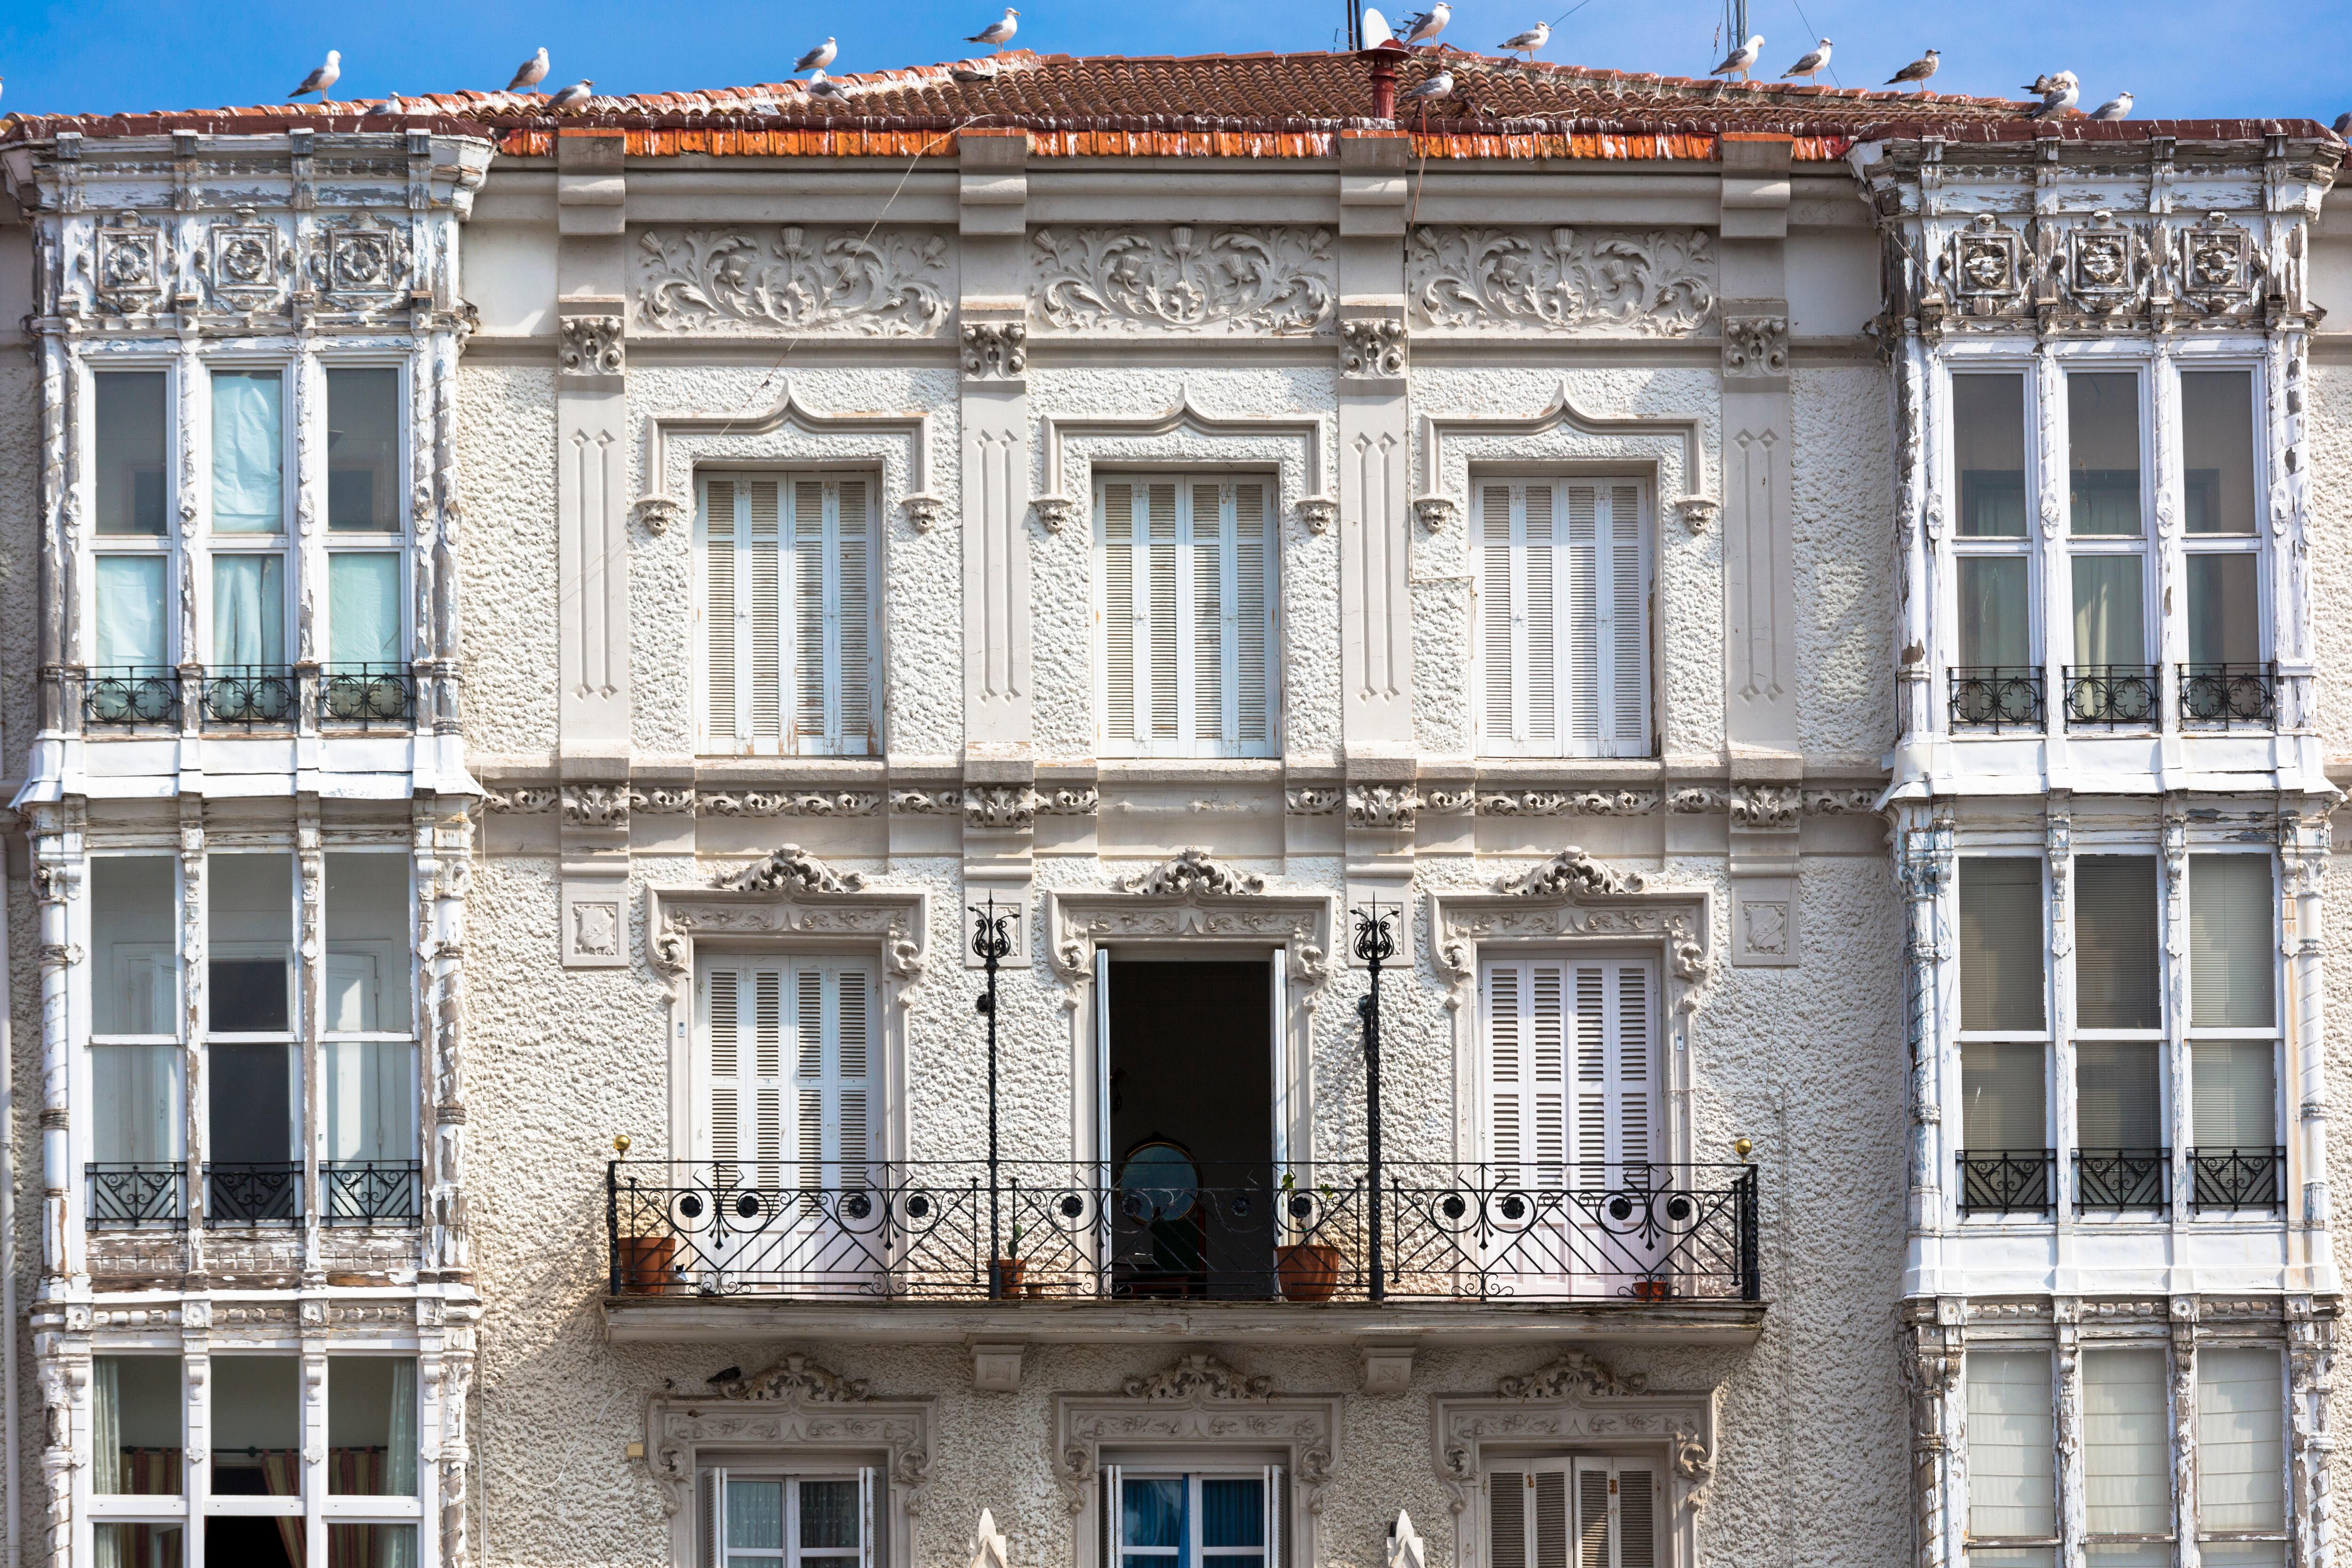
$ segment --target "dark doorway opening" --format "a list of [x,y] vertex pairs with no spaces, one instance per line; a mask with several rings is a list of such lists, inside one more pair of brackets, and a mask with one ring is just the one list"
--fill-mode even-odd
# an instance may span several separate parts
[[1181,1297],[1265,1297],[1274,1294],[1276,1223],[1269,962],[1114,962],[1109,966],[1110,1153],[1114,1185],[1114,1289],[1121,1294]]

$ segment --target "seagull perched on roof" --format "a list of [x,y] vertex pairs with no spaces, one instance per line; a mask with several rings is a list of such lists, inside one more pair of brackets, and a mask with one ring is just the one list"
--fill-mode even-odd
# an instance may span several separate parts
[[991,70],[962,67],[954,67],[950,69],[950,78],[959,83],[976,84],[994,80],[998,73]]
[[1887,80],[1886,85],[1895,85],[1906,82],[1917,82],[1921,92],[1926,90],[1926,82],[1936,74],[1939,65],[1939,55],[1937,50],[1929,47],[1921,58],[1906,66]]
[[593,97],[593,79],[583,79],[559,90],[549,99],[547,107],[560,110],[567,110],[584,106]]
[[308,75],[298,88],[288,96],[289,100],[309,94],[316,93],[323,102],[328,92],[340,78],[340,52],[330,48],[325,58],[324,63]]
[[2133,94],[2126,90],[2120,92],[2091,112],[2091,119],[2102,121],[2121,121],[2129,118],[2134,103]]
[[805,89],[810,95],[823,99],[837,100],[845,98],[846,94],[842,86],[826,77],[820,68],[814,71],[807,82]]
[[1000,19],[988,25],[977,34],[968,37],[963,41],[977,42],[992,46],[1000,51],[1016,35],[1018,28],[1018,10],[1008,7]]
[[1550,33],[1549,24],[1539,22],[1530,28],[1506,40],[1496,47],[1502,51],[1521,53],[1530,64],[1535,55],[1547,45]]
[[1738,75],[1744,81],[1759,58],[1764,41],[1763,36],[1758,35],[1749,37],[1727,55],[1709,74],[1715,76]]
[[1832,52],[1831,38],[1822,37],[1815,48],[1806,54],[1784,74],[1783,79],[1804,79],[1810,83],[1828,67]]
[[2340,137],[2352,138],[2352,110],[2347,110],[2338,116],[2332,125],[2333,132]]
[[541,46],[530,59],[527,60],[517,68],[506,90],[512,93],[536,87],[549,74],[550,63],[548,50]]
[[1438,0],[1428,11],[1401,19],[1395,35],[1397,40],[1409,48],[1432,42],[1444,31],[1450,21],[1450,5],[1446,0]]
[[1439,69],[1415,87],[1398,94],[1398,101],[1417,101],[1424,103],[1450,96],[1454,92],[1454,81],[1450,70]]
[[837,58],[837,47],[835,37],[828,37],[822,45],[813,48],[803,55],[793,68],[798,71],[815,69],[821,71]]
[[2037,82],[2026,89],[2042,94],[2041,103],[2027,108],[2023,117],[2030,119],[2053,118],[2075,108],[2080,97],[2079,84],[2074,73],[2068,69],[2055,74],[2038,77]]

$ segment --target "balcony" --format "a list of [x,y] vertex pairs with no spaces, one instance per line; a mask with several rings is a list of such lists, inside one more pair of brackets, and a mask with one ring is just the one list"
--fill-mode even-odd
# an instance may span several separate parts
[[2159,665],[2096,665],[2063,667],[2066,721],[2069,728],[2152,729],[2159,723]]
[[1985,1215],[2043,1216],[2054,1207],[2054,1151],[1959,1151],[1956,1159],[1958,1174],[1958,1211],[1962,1215]]
[[91,1163],[85,1166],[87,1185],[87,1224],[90,1229],[180,1228],[186,1223],[185,1167],[180,1163]]
[[269,1162],[266,1163],[214,1163],[205,1165],[205,1220],[207,1226],[236,1226],[299,1223],[303,1215],[303,1169],[300,1162]]
[[2183,730],[2215,730],[2245,729],[2263,731],[2276,729],[2279,683],[2275,664],[2184,663],[2177,666],[2179,716]]
[[111,666],[89,668],[82,676],[80,709],[83,724],[95,728],[161,726],[177,729],[183,717],[179,671],[168,666]]
[[2131,1149],[2080,1149],[2074,1152],[2074,1211],[2168,1211],[2170,1205],[2169,1179],[2171,1151],[2163,1147]]
[[2038,667],[1953,667],[1948,670],[1948,723],[1952,731],[2041,732],[2046,723],[2043,670]]
[[291,728],[298,710],[299,677],[289,666],[223,666],[207,670],[201,679],[201,711],[206,727]]
[[2195,1211],[2265,1209],[2283,1212],[2285,1201],[2285,1148],[2190,1149],[2188,1152],[2191,1187],[2191,1206]]
[[324,666],[319,678],[318,711],[320,725],[327,728],[406,729],[414,723],[416,694],[415,677],[406,664],[338,664]]
[[[86,1225],[91,1230],[182,1228],[188,1223],[184,1165],[178,1163],[92,1163],[85,1166],[88,1187]],[[417,1162],[327,1162],[320,1166],[320,1219],[328,1226],[415,1226],[422,1222],[422,1165]],[[299,1162],[215,1163],[205,1165],[205,1225],[217,1227],[299,1223],[306,1212],[302,1167]]]
[[1493,1312],[1547,1318],[1557,1335],[1559,1313],[1649,1314],[1664,1322],[1761,1323],[1756,1166],[1516,1166],[1401,1163],[1384,1167],[1377,1190],[1361,1162],[1167,1172],[1107,1184],[1097,1167],[1004,1162],[992,1185],[983,1161],[877,1165],[820,1184],[801,1184],[792,1167],[623,1161],[609,1164],[605,1195],[607,1318],[649,1338],[749,1332],[742,1308],[793,1320],[802,1332],[832,1311],[841,1332],[872,1331],[875,1310],[898,1314],[892,1329],[1055,1332],[1074,1337],[1154,1321],[1206,1315],[1273,1332],[1321,1312],[1333,1331],[1494,1321]]
[[225,666],[202,669],[156,666],[97,667],[58,679],[65,711],[77,708],[86,731],[178,730],[192,701],[205,729],[291,732],[311,717],[323,731],[405,731],[414,727],[418,703],[418,678],[412,665],[394,663],[311,666]]
[[421,1164],[416,1162],[355,1161],[326,1163],[320,1168],[323,1194],[321,1219],[329,1226],[364,1225],[415,1226],[421,1215]]

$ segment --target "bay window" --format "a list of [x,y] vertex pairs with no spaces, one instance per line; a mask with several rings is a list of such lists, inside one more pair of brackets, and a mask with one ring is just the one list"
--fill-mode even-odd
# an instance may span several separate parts
[[206,1177],[207,1220],[215,1224],[287,1222],[301,1217],[300,1156],[301,1060],[292,1037],[291,1005],[295,884],[293,857],[283,853],[213,854],[207,866],[207,1057],[209,1160]]
[[169,384],[165,371],[102,371],[92,375],[93,527],[99,548],[91,562],[90,623],[85,644],[89,670],[83,716],[92,724],[168,723],[178,715],[178,690],[172,667],[168,442]]
[[178,1568],[185,1554],[184,1394],[181,1358],[175,1355],[100,1353],[92,1358],[90,1367],[91,1454],[89,1470],[94,1553],[100,1568]]
[[392,367],[337,367],[327,370],[327,606],[320,715],[326,722],[366,724],[404,721],[413,717],[414,702],[406,655],[404,604],[406,579],[401,484],[402,377]]
[[325,856],[325,1004],[321,1048],[326,1143],[321,1172],[325,1218],[333,1222],[415,1222],[418,1213],[420,1174],[418,1051],[411,998],[409,865],[406,856],[392,852],[331,851]]
[[2276,948],[2273,867],[2267,853],[2200,854],[2189,858],[2189,1048],[2192,1141],[2189,1157],[2192,1204],[2199,1208],[2279,1207],[2284,1201],[2284,1150],[2279,1137],[2277,1058],[2282,1038],[2276,1007]]
[[253,725],[290,722],[294,701],[286,640],[288,596],[284,402],[285,373],[274,367],[265,370],[214,370],[211,378],[212,543],[209,665],[205,684],[205,715],[209,721]]
[[88,1180],[89,1218],[93,1225],[175,1224],[184,1216],[184,1141],[178,996],[176,867],[163,856],[110,856],[93,859],[89,866],[91,1138]]
[[418,1389],[415,1357],[344,1354],[328,1356],[326,1487],[328,1568],[418,1568],[419,1509],[413,1500],[419,1496]]
[[2157,862],[2153,856],[2085,855],[2075,862],[2074,1043],[2076,1124],[2075,1198],[2077,1209],[2148,1209],[2167,1206],[2169,1157],[2162,1087],[2164,1047],[2158,930],[2161,907]]

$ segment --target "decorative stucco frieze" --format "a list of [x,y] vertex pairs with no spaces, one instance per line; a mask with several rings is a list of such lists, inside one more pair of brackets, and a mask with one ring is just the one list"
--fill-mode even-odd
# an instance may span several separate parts
[[805,1449],[855,1460],[865,1454],[881,1454],[891,1518],[892,1568],[905,1568],[911,1561],[909,1537],[930,1466],[932,1401],[881,1399],[869,1394],[865,1381],[845,1379],[796,1353],[765,1373],[717,1384],[707,1395],[655,1397],[647,1406],[646,1465],[657,1487],[664,1517],[691,1520],[693,1492],[704,1452],[719,1449]]
[[1727,805],[1733,827],[1752,831],[1781,830],[1794,827],[1803,803],[1802,791],[1793,787],[1756,784],[1734,785]]
[[1303,787],[1286,791],[1286,806],[1288,814],[1297,816],[1320,816],[1333,814],[1340,809],[1343,800],[1343,792],[1336,788]]
[[943,331],[950,312],[953,286],[950,247],[942,236],[908,230],[830,231],[787,224],[777,227],[654,227],[638,237],[632,311],[639,331],[716,333],[835,331],[863,336],[929,336]]
[[2087,315],[2111,316],[2123,314],[2145,303],[2153,281],[2153,255],[2145,226],[2118,223],[2110,211],[2095,212],[2088,222],[2069,226],[2060,237],[2060,264],[2057,274],[2061,293],[2075,310]]
[[1495,891],[1517,897],[1546,898],[1640,893],[1646,884],[1641,873],[1609,867],[1594,859],[1579,847],[1569,847],[1543,865],[1517,876],[1506,875],[1494,882]]
[[963,798],[961,790],[900,789],[889,791],[888,798],[891,810],[901,815],[939,815],[959,813],[962,810]]
[[619,374],[625,370],[625,353],[622,339],[624,321],[620,315],[565,315],[560,321],[558,370],[566,374]]
[[861,891],[866,884],[863,873],[836,871],[825,862],[788,843],[747,868],[718,877],[712,885],[721,889],[744,892],[768,892],[787,891],[798,894],[832,894]]
[[2179,300],[2208,319],[2245,311],[2254,301],[2267,269],[2252,234],[2223,213],[2214,212],[2178,234]]
[[413,281],[413,247],[404,228],[366,210],[346,217],[323,221],[312,232],[310,241],[311,282],[329,310],[365,314],[407,304]]
[[737,1376],[710,1384],[714,1397],[733,1400],[774,1401],[842,1405],[866,1403],[869,1397],[869,1380],[846,1378],[821,1365],[804,1353],[790,1352],[768,1371],[750,1377]]
[[1418,814],[1423,803],[1419,792],[1412,785],[1349,785],[1346,794],[1347,820],[1350,827],[1410,831],[1416,826]]
[[1132,333],[1138,331],[1300,334],[1327,331],[1336,310],[1337,270],[1329,231],[1307,227],[1174,225],[1167,227],[1042,227],[1030,237],[1030,300],[1033,322],[1055,331]]
[[1154,1373],[1128,1377],[1121,1385],[1126,1398],[1153,1401],[1261,1401],[1270,1397],[1273,1381],[1269,1375],[1246,1375],[1239,1373],[1211,1353],[1201,1352],[1183,1355]]
[[553,787],[537,786],[519,786],[506,789],[485,787],[482,798],[484,808],[490,813],[523,815],[545,814],[555,810],[559,798],[559,791]]
[[881,809],[884,797],[877,791],[804,790],[768,792],[746,790],[742,791],[705,791],[698,796],[696,809],[702,815],[719,816],[846,816],[872,815]]
[[1099,791],[1092,787],[1055,789],[1038,792],[1034,809],[1038,816],[1086,816],[1097,815],[1100,807]]
[[966,825],[971,827],[1024,830],[1033,827],[1039,803],[1038,792],[1025,785],[982,785],[967,787],[962,793],[962,812]]
[[141,316],[161,310],[169,290],[170,276],[166,264],[165,236],[155,223],[134,211],[124,211],[97,227],[90,278],[94,304],[103,313]]
[[1497,1397],[1522,1400],[1560,1399],[1577,1394],[1591,1395],[1620,1395],[1644,1392],[1647,1380],[1641,1374],[1620,1375],[1586,1352],[1570,1351],[1561,1352],[1556,1360],[1533,1373],[1503,1376],[1497,1381]]
[[1480,792],[1475,802],[1478,814],[1501,816],[1637,816],[1656,811],[1661,798],[1655,791],[1619,790],[1579,791],[1528,790]]
[[1524,330],[1678,338],[1698,333],[1713,321],[1717,309],[1717,274],[1713,240],[1697,229],[1584,230],[1561,226],[1548,230],[1421,226],[1412,231],[1406,248],[1406,290],[1411,319],[1437,329],[1478,331]]
[[562,787],[560,800],[562,821],[566,826],[626,828],[631,806],[631,793],[627,785],[567,784]]
[[278,225],[260,221],[257,208],[236,208],[233,221],[215,221],[205,229],[204,269],[213,307],[226,312],[248,315],[282,309],[294,268],[296,254]]

